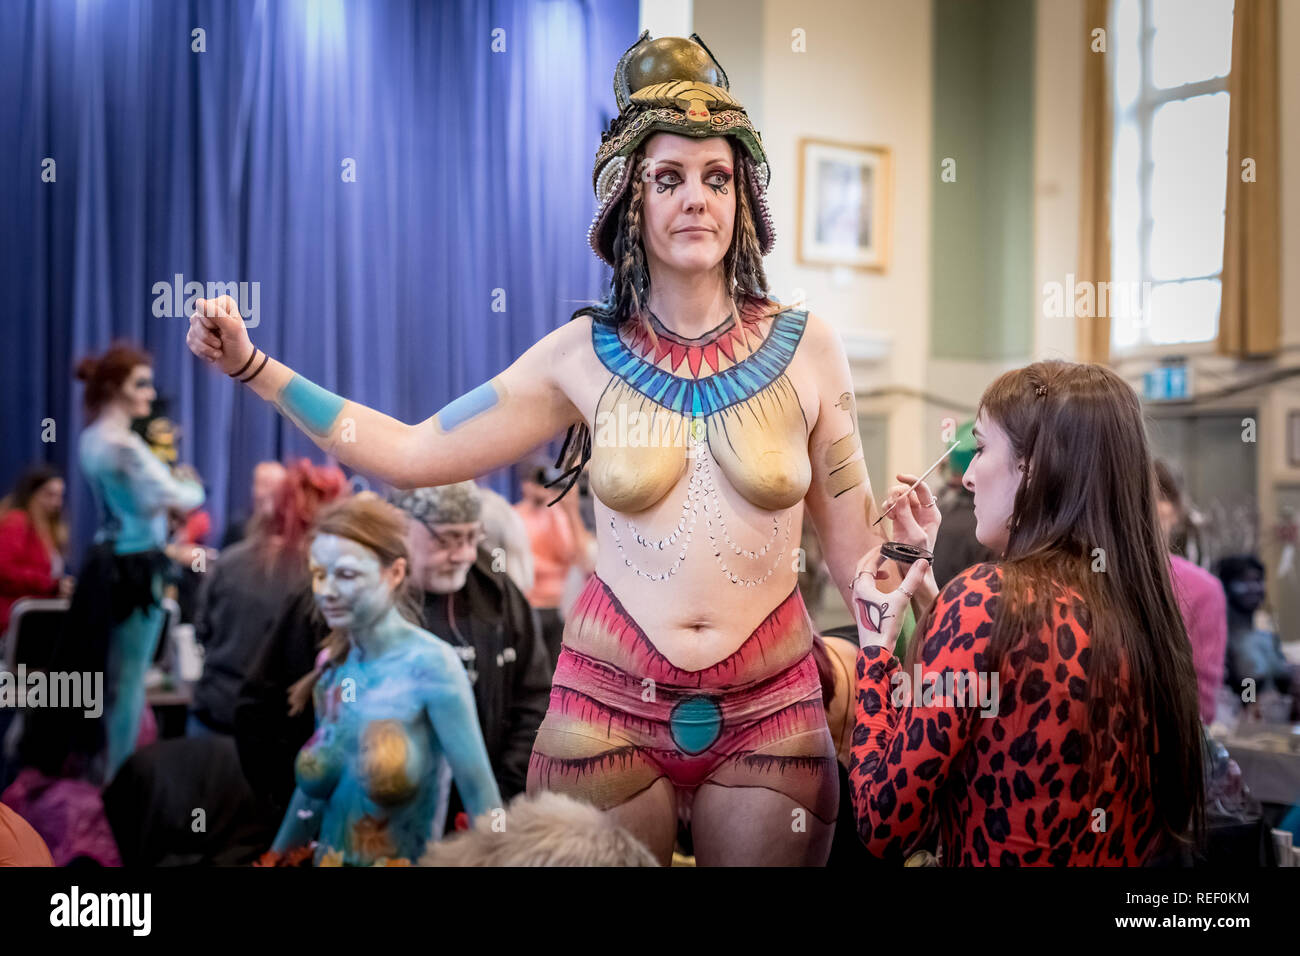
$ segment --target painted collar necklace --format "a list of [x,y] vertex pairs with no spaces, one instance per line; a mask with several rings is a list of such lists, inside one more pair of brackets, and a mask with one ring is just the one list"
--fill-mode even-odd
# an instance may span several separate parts
[[[643,396],[669,410],[696,418],[711,415],[745,401],[783,376],[793,357],[806,325],[807,313],[802,310],[788,309],[775,315],[766,338],[760,338],[756,328],[753,332],[755,346],[750,353],[712,375],[701,377],[679,377],[659,367],[621,338],[617,329],[605,323],[592,322],[593,347],[598,358],[613,375]],[[708,345],[699,348],[697,361],[706,360],[709,350],[724,351],[722,344],[750,331],[742,311],[739,325]],[[693,347],[670,345],[665,354],[674,354],[674,369],[683,361],[690,363]],[[685,350],[679,360],[673,350],[678,348]]]
[[675,372],[685,361],[692,377],[697,377],[705,364],[714,373],[721,371],[719,352],[733,364],[737,364],[736,345],[747,345],[752,354],[762,342],[758,316],[742,314],[739,323],[734,312],[713,329],[696,338],[685,338],[671,331],[651,311],[650,322],[655,336],[654,341],[638,322],[629,331],[627,343],[630,350],[656,367],[665,357],[669,357],[671,371]]

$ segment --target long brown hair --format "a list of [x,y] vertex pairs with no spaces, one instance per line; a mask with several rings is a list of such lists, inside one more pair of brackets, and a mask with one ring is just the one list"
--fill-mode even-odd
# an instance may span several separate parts
[[[646,153],[642,144],[628,159],[633,178],[617,211],[617,230],[614,243],[615,264],[610,289],[604,301],[578,309],[570,318],[589,315],[595,320],[616,327],[629,320],[640,322],[654,342],[647,304],[650,292],[650,279],[642,231],[645,181],[641,173]],[[761,248],[756,229],[749,182],[751,169],[744,150],[733,137],[726,137],[733,155],[735,209],[732,240],[722,262],[725,284],[738,309],[750,316],[778,314],[779,308],[766,296],[767,278],[763,266]],[[591,433],[586,423],[570,427],[555,465],[564,472],[547,486],[566,481],[559,498],[570,490],[591,454]]]
[[[1156,512],[1156,482],[1139,400],[1131,387],[1112,371],[1100,365],[1046,361],[1003,374],[985,390],[979,409],[1007,435],[1015,456],[1025,467],[1014,501],[1008,547],[1001,563],[1000,601],[989,644],[989,660],[999,668],[1026,638],[1050,626],[1056,601],[1073,591],[1082,598],[1081,623],[1089,635],[1091,652],[1087,673],[1088,734],[1084,734],[1084,769],[1095,782],[1102,762],[1119,747],[1139,789],[1150,793],[1161,835],[1180,842],[1188,831],[1198,840],[1204,827],[1203,751],[1195,673],[1185,626],[1172,589],[1168,556]],[[926,614],[908,656],[911,660],[919,650],[931,614]]]
[[[394,594],[394,604],[405,619],[419,627],[423,627],[420,605],[415,588],[409,574],[410,562],[406,541],[407,519],[400,510],[376,497],[366,495],[348,498],[330,505],[319,513],[307,539],[308,545],[317,535],[330,534],[351,540],[373,551],[384,569],[389,569],[399,557],[406,561],[408,572]],[[324,672],[346,660],[350,647],[347,634],[333,628],[320,645],[329,651],[322,663],[291,687],[289,693],[291,715],[300,712],[310,700],[312,689]]]
[[81,359],[76,366],[76,377],[85,383],[84,404],[91,418],[95,417],[122,387],[134,368],[141,365],[152,366],[152,358],[147,352],[127,342],[115,342],[100,356],[88,356]]

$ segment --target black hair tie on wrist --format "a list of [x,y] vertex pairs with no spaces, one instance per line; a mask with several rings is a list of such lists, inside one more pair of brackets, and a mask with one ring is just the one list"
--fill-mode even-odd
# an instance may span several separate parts
[[881,554],[885,557],[909,565],[923,559],[932,562],[933,554],[925,549],[899,542],[886,542],[881,548]]
[[258,350],[255,346],[254,351],[251,353],[249,358],[244,365],[236,373],[229,373],[230,377],[238,379],[243,375],[252,364],[256,357]]
[[270,358],[268,353],[263,353],[264,357],[262,362],[258,366],[256,370],[246,378],[240,380],[241,382],[246,384],[252,381],[264,369]]

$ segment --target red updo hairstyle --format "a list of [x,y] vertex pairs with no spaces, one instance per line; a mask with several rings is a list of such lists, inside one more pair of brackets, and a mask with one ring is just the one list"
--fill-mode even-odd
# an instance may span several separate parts
[[147,352],[127,342],[115,342],[100,356],[88,356],[81,359],[76,366],[76,377],[85,383],[84,404],[92,419],[115,396],[129,377],[134,368],[143,365],[152,367],[152,358]]
[[348,490],[348,481],[340,469],[331,465],[314,465],[309,459],[301,458],[288,466],[285,479],[276,494],[272,515],[268,523],[267,531],[274,541],[275,556],[293,564],[305,566],[306,537],[322,507],[344,496]]

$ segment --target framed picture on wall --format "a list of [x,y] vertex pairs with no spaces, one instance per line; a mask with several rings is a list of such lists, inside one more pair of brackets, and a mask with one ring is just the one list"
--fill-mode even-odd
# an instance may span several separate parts
[[798,262],[807,265],[845,266],[883,272],[888,270],[892,224],[892,153],[887,147],[847,144],[815,139],[802,139],[799,145]]
[[1289,411],[1287,421],[1287,445],[1288,467],[1295,468],[1300,468],[1300,411]]

